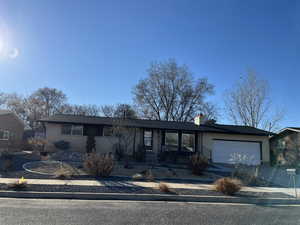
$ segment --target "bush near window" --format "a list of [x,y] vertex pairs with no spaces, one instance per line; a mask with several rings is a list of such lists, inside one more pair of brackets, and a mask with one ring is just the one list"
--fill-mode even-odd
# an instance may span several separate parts
[[99,155],[101,154],[92,153],[91,155],[90,153],[84,162],[84,165],[83,165],[86,171],[90,174],[97,177],[109,177],[112,172],[114,167],[114,163],[113,158],[111,155],[105,154]]
[[204,156],[198,153],[196,153],[190,157],[189,165],[191,169],[193,174],[197,175],[201,175],[209,165],[209,163],[208,159]]
[[86,146],[86,152],[89,153],[95,152],[96,148],[96,145],[95,136],[89,136],[87,137]]
[[219,179],[214,183],[215,189],[215,190],[222,193],[226,195],[233,195],[237,192],[241,190],[242,186],[242,184],[240,180],[239,179],[235,179],[227,177]]
[[179,153],[176,151],[166,151],[164,150],[158,154],[158,161],[160,162],[164,162],[177,163],[178,159],[179,157],[180,159]]
[[28,143],[32,146],[33,150],[39,152],[43,152],[45,149],[45,145],[46,147],[47,141],[45,139],[41,138],[30,138],[28,141]]
[[56,142],[54,142],[54,145],[57,149],[62,150],[68,150],[70,147],[70,143],[66,141],[62,140]]
[[114,148],[115,155],[117,160],[120,161],[125,157],[125,151],[123,147],[119,144],[115,144],[113,148]]
[[146,159],[146,149],[141,145],[139,145],[137,151],[134,152],[134,159],[139,162],[144,162]]

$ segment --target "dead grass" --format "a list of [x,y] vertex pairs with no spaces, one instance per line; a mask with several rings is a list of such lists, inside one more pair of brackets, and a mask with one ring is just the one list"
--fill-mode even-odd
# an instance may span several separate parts
[[16,191],[20,191],[26,189],[28,185],[27,186],[27,182],[23,179],[22,178],[14,182],[7,185],[8,188],[11,189],[15,190]]
[[216,181],[215,180],[214,186],[216,191],[220,192],[226,195],[233,195],[237,192],[241,190],[242,186],[242,184],[240,180],[239,179],[235,179],[227,177],[223,178],[221,178]]
[[145,177],[141,174],[139,173],[135,173],[137,174],[132,175],[132,179],[135,180],[143,180],[144,178]]
[[63,167],[61,168],[55,172],[54,177],[56,179],[68,179],[73,178],[71,177],[75,174],[73,172],[66,168]]
[[147,171],[146,169],[145,176],[146,181],[152,182],[155,181],[155,178],[153,174],[151,169],[148,169]]
[[94,176],[101,177],[109,177],[113,170],[114,166],[114,162],[112,156],[105,154],[101,155],[93,153],[94,154],[90,154],[84,162],[84,165],[83,165],[86,171],[90,174]]

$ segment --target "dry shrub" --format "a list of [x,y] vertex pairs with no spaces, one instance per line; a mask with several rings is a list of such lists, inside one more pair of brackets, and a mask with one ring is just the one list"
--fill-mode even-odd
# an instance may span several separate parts
[[114,167],[114,163],[113,159],[111,155],[105,154],[100,155],[95,153],[91,153],[93,154],[89,154],[89,155],[84,162],[84,165],[83,165],[86,171],[90,174],[94,176],[101,177],[109,177],[112,172]]
[[155,179],[151,169],[147,169],[147,170],[142,172],[142,174],[143,174],[145,179],[148,181],[153,182]]
[[161,192],[168,193],[173,193],[173,190],[172,192],[170,188],[167,184],[163,183],[159,183],[158,187]]
[[28,140],[29,146],[30,144],[33,149],[34,150],[39,152],[44,151],[45,147],[48,142],[47,143],[46,139],[40,138],[31,138]]
[[193,174],[198,175],[202,175],[202,174],[207,167],[209,166],[209,162],[207,158],[204,156],[198,153],[197,153],[193,155],[192,155],[190,159],[190,167],[192,171]]
[[54,178],[59,179],[69,179],[74,175],[73,172],[67,169],[62,167],[63,168],[61,168],[55,172],[54,177]]
[[226,177],[227,178],[221,178],[216,181],[215,180],[214,187],[215,185],[215,190],[224,194],[229,195],[233,195],[237,192],[241,190],[242,186],[242,184],[240,180]]
[[23,177],[15,182],[11,183],[7,185],[9,189],[12,189],[18,191],[25,189],[27,186],[27,182]]
[[148,169],[141,172],[142,173],[137,173],[132,176],[132,179],[135,180],[142,180],[151,181],[151,182],[155,181],[155,178],[153,174],[151,169]]
[[132,175],[132,179],[135,180],[143,180],[144,178],[145,177],[141,174],[139,173],[135,173],[137,174]]

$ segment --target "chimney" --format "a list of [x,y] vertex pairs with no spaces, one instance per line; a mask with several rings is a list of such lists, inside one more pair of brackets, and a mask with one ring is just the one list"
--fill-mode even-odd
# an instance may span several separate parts
[[203,117],[203,116],[202,112],[201,114],[195,117],[194,120],[194,124],[198,126],[200,126],[202,117]]

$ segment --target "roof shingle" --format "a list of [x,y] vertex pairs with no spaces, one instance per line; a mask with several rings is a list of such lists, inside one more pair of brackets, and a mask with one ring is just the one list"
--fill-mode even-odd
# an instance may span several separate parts
[[[270,132],[252,127],[246,126],[229,125],[217,124],[205,124],[198,126],[191,122],[186,122],[164,121],[153,120],[135,119],[122,119],[122,125],[132,127],[144,128],[148,128],[172,130],[197,131],[202,132],[227,133],[236,134],[245,134],[254,135],[267,136],[271,134]],[[86,124],[103,125],[114,125],[116,118],[103,117],[87,116],[83,116],[63,114],[59,114],[40,120],[41,122],[58,123]]]

